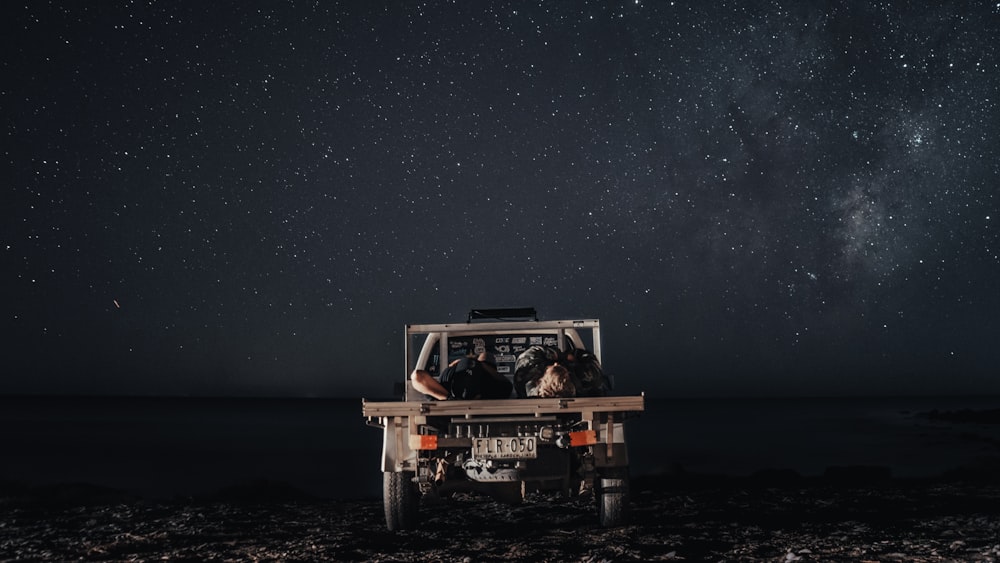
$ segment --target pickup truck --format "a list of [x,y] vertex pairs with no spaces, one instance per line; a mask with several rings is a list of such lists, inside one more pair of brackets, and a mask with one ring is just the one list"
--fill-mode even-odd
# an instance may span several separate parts
[[601,361],[600,323],[597,319],[539,320],[533,308],[473,310],[465,323],[406,325],[404,383],[399,389],[402,401],[361,401],[368,425],[383,429],[382,462],[385,523],[390,532],[417,528],[422,496],[442,497],[457,492],[479,492],[503,501],[520,502],[528,492],[557,489],[568,495],[594,495],[600,524],[607,527],[622,525],[627,517],[629,498],[629,463],[623,422],[644,410],[644,396],[618,396],[521,398],[465,400],[435,400],[415,390],[409,375],[419,368],[437,376],[452,360],[485,352],[494,356],[496,371],[512,379],[519,354],[534,344],[563,350],[588,350]]

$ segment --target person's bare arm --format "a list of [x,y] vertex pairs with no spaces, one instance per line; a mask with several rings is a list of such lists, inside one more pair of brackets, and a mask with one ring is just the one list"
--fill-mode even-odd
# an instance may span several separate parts
[[414,389],[420,392],[433,397],[439,400],[447,400],[449,396],[448,391],[428,372],[424,370],[415,370],[411,375],[411,379]]

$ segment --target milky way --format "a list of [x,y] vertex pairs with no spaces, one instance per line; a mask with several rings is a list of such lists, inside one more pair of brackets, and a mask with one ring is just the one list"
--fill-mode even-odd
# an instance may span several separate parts
[[290,4],[159,2],[4,6],[1,102],[6,130],[1,282],[8,304],[2,326],[9,367],[0,392],[286,395],[385,395],[402,375],[402,324],[463,320],[469,307],[535,305],[543,318],[596,317],[605,322],[605,363],[623,391],[647,390],[655,395],[999,393],[1000,253],[997,225],[1000,9],[996,3],[920,3],[718,2],[384,3],[363,1]]

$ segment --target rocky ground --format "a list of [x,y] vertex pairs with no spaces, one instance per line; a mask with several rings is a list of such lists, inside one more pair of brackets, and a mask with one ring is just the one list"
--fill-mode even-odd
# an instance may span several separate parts
[[0,501],[0,561],[143,560],[247,561],[258,560],[401,561],[626,561],[678,560],[705,561],[1000,561],[1000,483],[956,479],[914,482],[878,478],[877,472],[862,479],[803,479],[778,473],[753,479],[683,478],[635,480],[631,524],[614,530],[597,528],[592,501],[535,494],[519,505],[500,504],[483,497],[462,495],[422,508],[423,525],[420,531],[393,533],[384,530],[381,500],[333,501],[309,498],[287,487],[268,483],[225,491],[211,497],[153,501],[131,498],[118,492],[85,486],[67,486],[27,490],[8,486]]

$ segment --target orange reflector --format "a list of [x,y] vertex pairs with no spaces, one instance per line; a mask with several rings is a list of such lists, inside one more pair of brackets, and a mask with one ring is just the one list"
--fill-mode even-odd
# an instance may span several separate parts
[[571,446],[582,446],[597,444],[596,430],[586,430],[584,431],[575,431],[569,433]]
[[409,440],[410,450],[435,450],[438,446],[438,439],[437,435],[410,435]]

